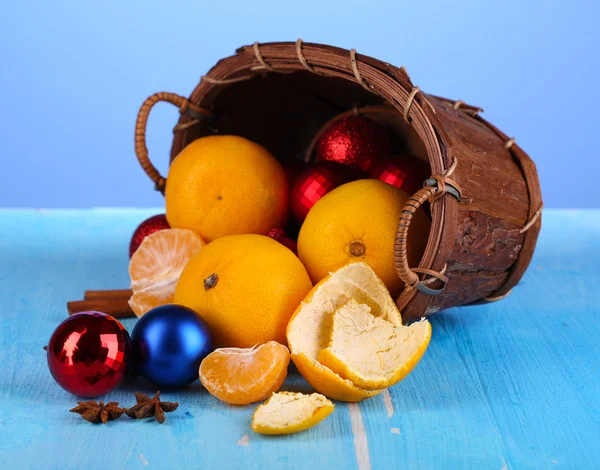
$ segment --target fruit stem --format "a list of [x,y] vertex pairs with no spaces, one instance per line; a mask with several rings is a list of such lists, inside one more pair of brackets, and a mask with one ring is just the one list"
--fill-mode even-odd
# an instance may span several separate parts
[[205,290],[208,290],[216,286],[217,283],[219,278],[218,277],[215,272],[209,276],[209,277],[204,280],[204,286]]

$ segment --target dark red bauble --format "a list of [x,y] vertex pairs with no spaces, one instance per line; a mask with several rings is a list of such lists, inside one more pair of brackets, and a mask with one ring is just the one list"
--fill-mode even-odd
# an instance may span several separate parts
[[322,134],[317,143],[315,149],[317,161],[332,161],[365,171],[369,171],[382,159],[391,155],[391,143],[387,129],[366,117],[353,115],[344,117],[336,121]]
[[53,333],[48,344],[47,357],[49,369],[56,382],[68,392],[81,397],[97,397],[112,391],[121,383],[127,372],[132,355],[130,336],[121,323],[111,316],[98,312],[89,311],[72,315],[60,324]]
[[302,161],[298,160],[292,160],[290,161],[286,161],[283,165],[284,171],[285,171],[288,184],[288,188],[292,188],[298,178],[307,168],[308,164]]
[[290,193],[290,205],[291,211],[297,221],[301,223],[315,203],[326,194],[335,188],[350,181],[364,177],[363,173],[350,167],[338,163],[330,162],[318,162],[308,166],[306,170],[299,176]]
[[277,241],[291,250],[295,254],[297,254],[297,242],[291,238],[287,235],[284,229],[280,228],[273,228],[268,232],[267,236]]
[[139,247],[142,242],[148,235],[164,229],[169,229],[170,227],[165,214],[157,214],[145,220],[137,227],[132,236],[129,249],[129,256],[131,257]]
[[381,161],[370,173],[371,178],[378,179],[397,187],[412,195],[422,188],[425,180],[430,176],[430,168],[424,161],[413,155],[405,154],[400,156],[389,157]]

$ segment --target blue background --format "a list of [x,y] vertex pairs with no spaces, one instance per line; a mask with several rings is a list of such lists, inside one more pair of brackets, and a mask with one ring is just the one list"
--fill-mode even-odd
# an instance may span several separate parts
[[[485,108],[485,117],[517,140],[538,164],[546,207],[600,207],[592,179],[583,185],[581,178],[600,173],[597,145],[600,55],[600,35],[596,20],[600,9],[593,1],[422,1],[280,1],[224,2],[135,0],[97,2],[8,0],[0,8],[0,207],[27,207],[160,206],[163,200],[139,167],[133,152],[133,125],[139,105],[149,94],[164,90],[187,95],[216,60],[232,54],[238,46],[258,41],[302,39],[351,48],[394,64],[406,66],[414,82],[427,92],[462,100]],[[166,173],[172,128],[177,118],[177,110],[165,105],[151,116],[148,145],[153,158]]]

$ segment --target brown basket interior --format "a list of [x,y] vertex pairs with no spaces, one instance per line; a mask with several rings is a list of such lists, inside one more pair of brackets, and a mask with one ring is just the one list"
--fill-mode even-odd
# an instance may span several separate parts
[[[318,76],[308,72],[300,71],[286,74],[267,74],[223,87],[215,87],[201,105],[212,108],[214,118],[186,132],[185,145],[198,137],[214,134],[231,134],[243,136],[266,147],[281,161],[303,160],[311,141],[322,126],[337,115],[357,107],[386,106],[386,101],[379,96],[368,92],[358,84],[339,78]],[[429,162],[424,145],[412,127],[405,123],[401,114],[397,112],[365,114],[370,118],[386,126],[390,131],[394,154],[412,153],[424,161]]]

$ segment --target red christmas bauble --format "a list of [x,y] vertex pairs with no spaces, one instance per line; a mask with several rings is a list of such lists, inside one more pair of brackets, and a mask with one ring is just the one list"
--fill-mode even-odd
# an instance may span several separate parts
[[381,161],[376,167],[371,170],[370,175],[371,178],[378,179],[401,189],[412,195],[422,188],[424,181],[430,176],[430,168],[426,163],[414,155],[406,154],[402,155],[389,157]]
[[131,257],[139,247],[143,240],[149,235],[163,229],[169,229],[170,227],[165,214],[158,214],[145,220],[137,227],[132,236],[129,249],[129,256]]
[[363,176],[363,173],[352,168],[344,165],[332,162],[318,162],[311,165],[299,176],[290,193],[290,208],[296,220],[301,223],[315,203],[324,195],[335,188],[343,184]]
[[121,383],[127,372],[132,353],[130,336],[121,323],[111,316],[98,312],[89,311],[76,314],[69,317],[58,326],[50,338],[47,351],[48,366],[53,377],[62,388],[75,395],[83,397],[97,397],[112,391]]
[[267,236],[277,241],[291,250],[295,254],[297,254],[297,242],[291,238],[287,235],[284,229],[280,228],[273,228],[268,232]]
[[365,171],[370,171],[381,159],[391,155],[391,143],[387,129],[366,117],[353,115],[344,117],[336,121],[322,134],[317,143],[315,149],[317,161],[332,161]]
[[303,161],[297,160],[290,160],[283,163],[284,172],[285,170],[288,186],[290,188],[292,188],[298,178],[307,168],[308,164]]

